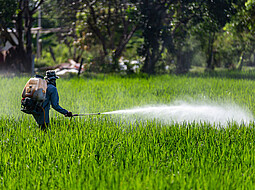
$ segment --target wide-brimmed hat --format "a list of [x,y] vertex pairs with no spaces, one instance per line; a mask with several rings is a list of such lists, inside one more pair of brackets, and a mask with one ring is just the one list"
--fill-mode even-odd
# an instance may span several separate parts
[[56,76],[56,74],[55,70],[49,70],[45,72],[47,73],[46,74],[45,79],[50,80],[57,79],[60,77]]

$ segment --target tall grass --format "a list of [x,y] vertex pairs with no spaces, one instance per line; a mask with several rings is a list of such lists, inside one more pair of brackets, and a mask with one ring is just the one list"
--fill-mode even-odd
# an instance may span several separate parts
[[[32,117],[20,112],[20,99],[22,89],[28,78],[1,78],[0,83],[0,101],[1,105],[0,134],[0,189],[7,189],[253,189],[255,177],[254,172],[254,156],[255,134],[253,121],[247,126],[232,124],[219,129],[210,124],[202,123],[178,124],[166,125],[156,121],[148,120],[144,121],[124,122],[109,115],[90,116],[69,120],[51,109],[51,126],[46,133],[40,131]],[[60,105],[69,110],[77,113],[102,112],[129,108],[151,104],[170,104],[177,100],[194,101],[192,100],[213,101],[223,103],[235,103],[254,112],[253,89],[254,82],[250,80],[238,79],[207,78],[180,76],[163,76],[144,78],[123,78],[116,76],[88,78],[59,79],[57,83],[60,99]]]

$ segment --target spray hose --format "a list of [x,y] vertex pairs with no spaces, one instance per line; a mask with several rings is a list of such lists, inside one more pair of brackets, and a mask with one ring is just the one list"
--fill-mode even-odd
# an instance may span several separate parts
[[45,118],[45,111],[43,107],[41,106],[42,109],[44,114],[44,124],[46,127]]

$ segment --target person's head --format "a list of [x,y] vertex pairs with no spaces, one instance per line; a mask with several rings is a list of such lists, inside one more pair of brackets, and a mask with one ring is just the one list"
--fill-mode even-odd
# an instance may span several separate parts
[[52,84],[56,86],[56,79],[60,78],[57,76],[56,77],[56,72],[53,70],[49,70],[47,71],[46,72],[45,80],[46,80],[48,84]]

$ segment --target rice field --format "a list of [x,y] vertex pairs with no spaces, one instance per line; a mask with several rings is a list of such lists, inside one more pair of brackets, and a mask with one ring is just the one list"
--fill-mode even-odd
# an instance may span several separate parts
[[[255,142],[254,122],[252,120],[247,125],[234,123],[219,127],[212,123],[204,123],[199,121],[168,124],[156,119],[142,118],[131,119],[123,115],[104,115],[66,118],[52,109],[50,110],[51,120],[51,125],[46,133],[40,130],[32,117],[20,111],[21,92],[29,77],[0,77],[0,151],[0,189],[255,189],[255,176],[254,172],[255,160],[254,150]],[[61,106],[75,113],[101,113],[133,108],[148,105],[170,105],[177,101],[196,102],[224,104],[235,104],[254,115],[254,80],[203,76],[174,76],[132,77],[110,76],[99,75],[94,77],[68,78],[62,78],[57,81],[57,85]]]

